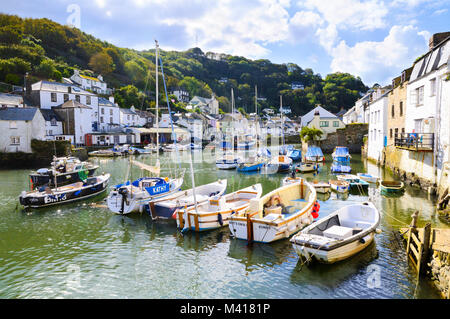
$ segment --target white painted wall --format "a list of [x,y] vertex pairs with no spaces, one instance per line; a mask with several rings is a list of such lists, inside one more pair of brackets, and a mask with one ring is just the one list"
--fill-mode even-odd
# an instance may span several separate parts
[[367,157],[377,161],[381,160],[382,151],[384,147],[384,140],[387,135],[387,113],[388,97],[384,96],[373,102],[369,106],[369,116],[368,139],[368,150]]
[[[55,92],[45,91],[41,90],[39,93],[40,97],[40,104],[41,108],[46,109],[50,109],[55,106],[58,106],[64,103],[64,93],[59,92]],[[98,106],[98,97],[95,95],[89,95],[70,93],[65,93],[69,95],[69,100],[76,100],[76,95],[80,95],[80,103],[88,106],[93,108],[93,109],[97,110]],[[56,102],[51,102],[51,93],[56,93]],[[91,100],[91,104],[87,104],[87,96],[90,96]]]

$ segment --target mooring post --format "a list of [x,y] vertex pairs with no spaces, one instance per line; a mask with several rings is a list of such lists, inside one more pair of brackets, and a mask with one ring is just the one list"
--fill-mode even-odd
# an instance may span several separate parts
[[411,236],[413,229],[415,230],[417,224],[417,220],[419,213],[420,212],[416,211],[411,215],[412,219],[411,224],[410,224],[408,237],[407,246],[406,254],[408,255],[410,250]]
[[[423,252],[421,261],[422,265],[420,266],[424,266],[426,263],[428,259],[428,255],[430,246],[431,230],[431,223],[427,223],[424,228],[423,241]],[[425,267],[420,267],[421,270],[425,269]]]

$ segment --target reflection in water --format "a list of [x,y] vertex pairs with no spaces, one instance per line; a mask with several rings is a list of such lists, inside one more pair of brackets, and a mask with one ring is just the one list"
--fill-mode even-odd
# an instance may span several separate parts
[[[439,298],[426,279],[421,279],[416,290],[415,273],[409,265],[402,245],[394,234],[398,228],[410,223],[410,214],[419,209],[419,227],[430,221],[434,227],[446,227],[437,217],[434,207],[435,199],[414,188],[407,186],[404,195],[398,198],[387,198],[382,196],[374,183],[370,186],[368,195],[331,193],[327,195],[319,194],[320,209],[319,218],[324,217],[342,206],[372,200],[382,215],[380,227],[383,232],[376,236],[374,244],[353,258],[334,265],[316,265],[300,268],[299,259],[288,239],[270,244],[254,244],[249,246],[246,241],[230,238],[228,227],[204,233],[189,232],[183,235],[177,229],[174,220],[154,222],[147,214],[123,216],[115,215],[99,205],[93,207],[83,202],[45,209],[25,212],[15,209],[19,193],[28,187],[28,170],[0,171],[0,270],[1,274],[0,298],[239,298],[331,298],[335,297],[376,298]],[[215,169],[215,152],[194,152],[194,165],[196,185],[206,184],[221,178],[228,179],[227,194],[259,182],[263,185],[263,195],[280,186],[285,174],[246,174]],[[92,159],[100,165],[99,172],[111,173],[110,187],[123,182],[129,164],[126,158]],[[189,152],[182,152],[175,165],[170,162],[171,153],[161,154],[162,176],[172,176],[179,165],[189,173]],[[395,179],[374,165],[360,160],[360,156],[354,154],[351,161],[353,173],[366,171],[383,178]],[[327,155],[327,161],[317,174],[304,174],[308,180],[326,181],[337,178],[330,171],[331,157]],[[67,270],[79,267],[81,279],[81,288],[67,288]],[[381,268],[381,287],[368,289],[367,283],[372,267]],[[138,156],[144,163],[153,164],[157,157],[153,154]],[[142,171],[133,166],[130,173],[133,178],[141,177]],[[191,188],[190,174],[185,174],[183,189]],[[103,197],[92,199],[99,204],[104,204]]]

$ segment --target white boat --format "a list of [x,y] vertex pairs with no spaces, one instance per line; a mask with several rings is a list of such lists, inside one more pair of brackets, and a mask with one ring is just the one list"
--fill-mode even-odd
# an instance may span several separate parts
[[177,143],[176,145],[174,144],[169,144],[163,147],[163,151],[166,152],[167,152],[186,151],[191,149],[191,145],[189,144],[181,144]]
[[308,261],[312,259],[325,263],[332,263],[349,258],[367,247],[373,240],[380,221],[380,215],[375,206],[371,203],[364,203],[362,204],[350,205],[342,208],[322,219],[305,228],[291,239],[294,248],[298,255]]
[[303,177],[298,177],[286,176],[282,181],[282,185],[280,186],[283,186],[294,183],[298,183],[301,182],[302,178]]
[[271,158],[267,165],[270,168],[275,168],[277,172],[284,172],[289,171],[293,162],[291,158],[286,155],[278,155]]
[[197,207],[192,206],[186,210],[182,209],[177,211],[177,226],[184,231],[188,230],[203,231],[219,228],[224,226],[228,226],[229,218],[231,215],[248,208],[251,199],[259,199],[262,193],[262,188],[261,184],[256,184],[251,186],[226,195],[212,197],[207,201],[197,205]]
[[302,179],[299,183],[292,183],[281,187],[272,191],[259,199],[251,199],[249,208],[245,210],[232,215],[229,222],[230,233],[233,237],[249,241],[268,243],[285,238],[289,237],[303,228],[313,222],[313,212],[316,208],[316,202],[317,196],[315,188]]
[[379,179],[379,178],[370,174],[366,173],[357,173],[357,176],[361,179],[367,182],[372,183],[377,183]]
[[315,188],[317,193],[323,193],[321,194],[329,193],[331,189],[331,185],[328,183],[326,182],[314,181],[309,183]]
[[216,162],[216,167],[219,169],[227,170],[228,169],[234,169],[238,167],[238,166],[242,161],[242,159],[234,154],[233,152],[227,152],[229,153],[225,153],[222,157],[217,159]]
[[337,192],[340,193],[345,193],[349,192],[350,188],[350,183],[346,181],[338,180],[329,180],[329,184],[330,184],[332,190]]
[[303,173],[308,173],[317,171],[319,166],[318,165],[317,163],[299,163],[295,168],[296,172]]
[[[114,213],[123,215],[135,212],[142,212],[149,207],[150,202],[164,197],[179,191],[181,186],[183,183],[183,177],[173,179],[166,177],[143,177],[132,182],[128,181],[122,184],[116,185],[113,188],[107,198],[107,207]],[[159,176],[159,164],[156,166],[152,166],[136,161],[133,160],[129,161],[142,169],[153,173]]]
[[208,201],[215,196],[220,196],[225,193],[227,185],[227,180],[223,179],[215,182],[195,187],[195,195],[193,188],[187,190],[179,191],[171,195],[155,201],[150,202],[150,214],[153,219],[168,219],[172,218],[176,219],[176,214],[177,210],[189,208],[196,204],[198,205]]

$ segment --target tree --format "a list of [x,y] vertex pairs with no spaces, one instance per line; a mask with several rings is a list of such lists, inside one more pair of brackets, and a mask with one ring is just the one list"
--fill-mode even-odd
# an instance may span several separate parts
[[311,127],[303,126],[300,133],[300,138],[305,142],[313,141],[311,142],[313,142],[320,139],[320,138],[323,134],[323,131],[314,127],[310,128]]
[[114,63],[112,57],[105,52],[100,52],[93,55],[90,60],[89,65],[94,71],[100,74],[105,75],[106,75],[112,72],[115,68]]

